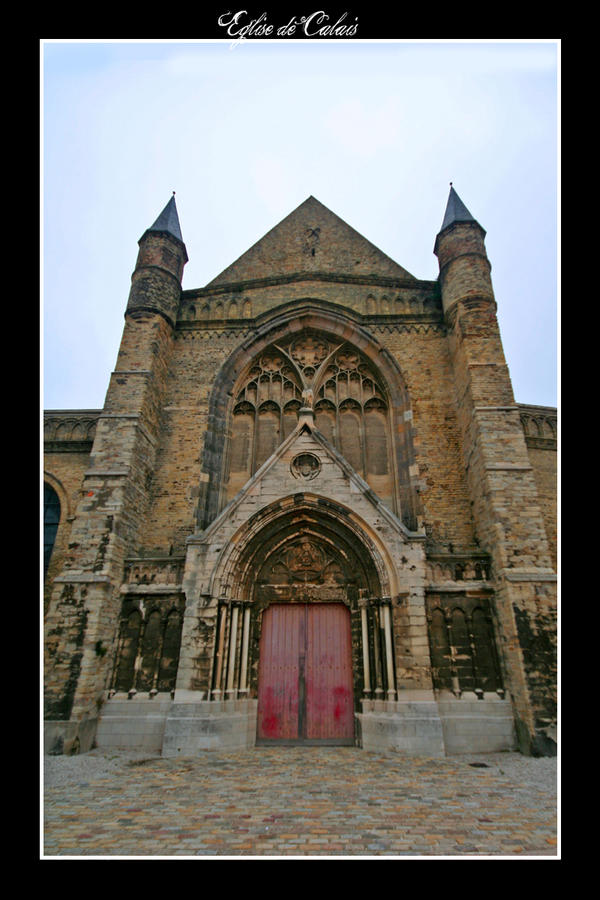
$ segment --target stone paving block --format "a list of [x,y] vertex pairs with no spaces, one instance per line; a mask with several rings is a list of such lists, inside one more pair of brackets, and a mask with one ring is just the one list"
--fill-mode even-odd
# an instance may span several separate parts
[[[509,763],[517,754],[493,754],[486,769],[470,767],[471,759],[410,757],[399,753],[367,754],[355,748],[263,748],[254,750],[167,758],[156,755],[131,766],[129,756],[115,762],[113,771],[70,778],[64,785],[45,788],[44,854],[51,856],[237,856],[289,856],[500,855],[557,856],[556,791],[526,778],[521,772],[511,776]],[[63,760],[75,767],[78,758]]]

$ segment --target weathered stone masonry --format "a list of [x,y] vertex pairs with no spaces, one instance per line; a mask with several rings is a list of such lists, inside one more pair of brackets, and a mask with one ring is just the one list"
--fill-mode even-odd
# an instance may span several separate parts
[[[483,230],[452,190],[435,248],[441,270],[437,282],[419,281],[311,197],[203,289],[180,290],[187,255],[173,198],[140,240],[119,354],[102,410],[46,412],[44,479],[58,526],[48,527],[52,551],[46,574],[45,707],[47,752],[77,752],[98,745],[159,749],[166,755],[252,745],[278,715],[265,692],[263,624],[270,607],[333,604],[348,616],[352,647],[345,691],[355,713],[351,732],[341,735],[310,698],[330,689],[324,670],[304,673],[304,654],[286,661],[293,683],[286,701],[298,705],[298,733],[273,732],[275,739],[341,741],[427,754],[519,747],[525,754],[555,752],[556,720],[556,410],[516,404],[499,332]],[[311,640],[329,654],[339,637],[314,634]],[[340,613],[310,622],[343,621]]]

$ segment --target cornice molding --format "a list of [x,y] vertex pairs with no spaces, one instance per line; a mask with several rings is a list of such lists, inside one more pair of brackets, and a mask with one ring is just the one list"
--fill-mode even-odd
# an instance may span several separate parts
[[357,285],[391,287],[400,289],[425,290],[439,290],[438,281],[411,279],[402,279],[384,276],[368,275],[361,276],[342,273],[308,272],[298,272],[258,279],[251,279],[182,291],[182,299],[191,299],[197,297],[204,297],[216,294],[239,293],[248,290],[297,282],[314,281]]

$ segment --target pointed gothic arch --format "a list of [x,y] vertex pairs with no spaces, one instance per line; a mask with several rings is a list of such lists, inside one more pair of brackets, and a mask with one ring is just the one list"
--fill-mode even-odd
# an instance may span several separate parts
[[[209,593],[213,596],[242,599],[246,602],[257,602],[261,575],[265,573],[267,564],[273,569],[281,555],[285,555],[291,546],[302,540],[315,541],[327,548],[323,559],[334,561],[345,570],[354,572],[353,581],[359,589],[373,596],[390,596],[397,591],[395,566],[378,536],[350,510],[334,500],[324,503],[321,497],[307,493],[283,497],[261,510],[239,530],[223,549],[216,564],[210,580]],[[324,574],[327,564],[324,560],[320,577]]]
[[203,454],[203,468],[206,480],[201,484],[198,525],[203,529],[209,524],[293,429],[301,406],[307,403],[314,406],[317,427],[409,529],[416,529],[420,510],[409,398],[404,378],[396,361],[352,315],[326,308],[318,301],[307,301],[300,311],[281,309],[262,323],[259,335],[249,339],[230,356],[216,379],[211,397],[209,419]]
[[[219,552],[205,587],[206,597],[213,596],[212,613],[215,618],[214,643],[203,650],[208,677],[207,688],[212,699],[243,697],[260,698],[260,665],[264,657],[263,630],[270,610],[304,607],[315,628],[326,627],[327,609],[344,609],[352,638],[348,664],[351,670],[350,704],[354,711],[359,711],[361,699],[375,691],[375,696],[396,696],[396,669],[390,598],[398,591],[398,573],[388,547],[374,528],[352,510],[335,501],[324,501],[323,496],[304,493],[284,497],[261,509],[242,524]],[[228,520],[225,512],[213,526],[217,533]],[[204,665],[197,660],[194,664],[200,672]]]

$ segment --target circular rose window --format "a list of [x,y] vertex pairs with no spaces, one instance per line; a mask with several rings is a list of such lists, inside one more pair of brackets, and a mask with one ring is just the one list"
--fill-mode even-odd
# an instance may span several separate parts
[[304,453],[295,457],[291,465],[291,471],[294,477],[310,480],[316,477],[319,473],[321,468],[321,464],[318,458],[314,454],[308,453]]

